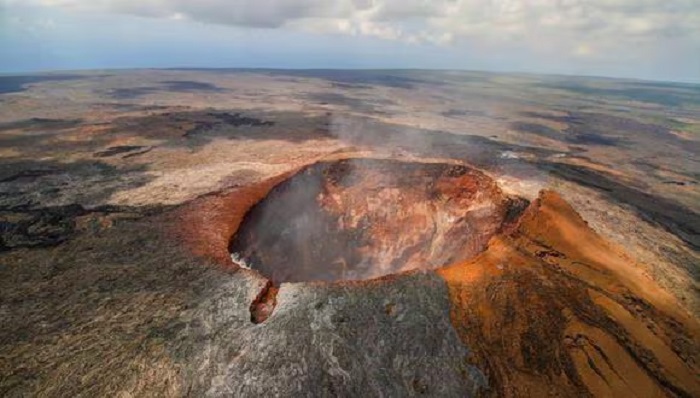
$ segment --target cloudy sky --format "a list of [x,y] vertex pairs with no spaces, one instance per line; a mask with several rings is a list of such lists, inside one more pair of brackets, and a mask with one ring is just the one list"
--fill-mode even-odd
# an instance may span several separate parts
[[618,76],[648,79],[700,82],[700,0],[290,0],[0,0],[0,72],[18,72],[34,70],[190,66],[205,67],[348,68],[434,68]]

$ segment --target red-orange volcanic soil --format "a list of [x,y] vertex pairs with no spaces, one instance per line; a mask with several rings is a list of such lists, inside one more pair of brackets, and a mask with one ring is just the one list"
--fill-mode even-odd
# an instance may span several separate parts
[[225,192],[205,196],[186,205],[176,215],[176,229],[172,232],[195,254],[213,261],[221,265],[237,269],[237,265],[232,263],[228,247],[231,238],[237,231],[244,217],[251,207],[264,198],[273,187],[295,172],[290,172],[258,183],[243,187],[235,188]]
[[555,192],[545,191],[528,209],[514,232],[492,238],[487,250],[476,258],[437,270],[448,283],[452,304],[451,315],[453,323],[464,342],[475,352],[472,361],[485,371],[490,379],[492,396],[608,396],[613,397],[700,396],[700,381],[697,368],[699,327],[697,321],[686,314],[671,295],[662,290],[651,280],[641,274],[631,259],[611,246],[587,226],[584,220]]
[[[230,260],[229,245],[249,257],[262,274],[276,281],[361,279],[417,268],[433,268],[452,263],[436,270],[449,286],[451,322],[472,355],[467,360],[487,374],[490,389],[484,395],[512,397],[565,396],[700,396],[700,381],[697,368],[700,326],[671,296],[645,275],[630,257],[605,241],[555,192],[545,191],[522,212],[522,202],[506,196],[487,175],[463,165],[397,163],[365,159],[351,164],[363,172],[345,174],[349,163],[342,161],[305,168],[301,175],[317,183],[312,189],[304,189],[303,206],[284,205],[285,194],[297,189],[289,186],[297,170],[253,186],[202,198],[185,207],[180,214],[180,234],[193,252],[235,269],[237,265]],[[323,232],[304,239],[301,249],[284,240],[284,232],[296,215],[328,218],[316,226]],[[270,283],[250,309],[267,317],[274,306],[276,288]],[[356,272],[352,278],[330,260],[360,258],[351,264]],[[325,244],[325,238],[338,241],[327,246],[339,252],[312,251]],[[268,225],[274,234],[260,238]],[[399,166],[401,174],[385,168]],[[383,278],[379,283],[392,283],[392,278]],[[373,263],[381,265],[377,271],[370,268]]]

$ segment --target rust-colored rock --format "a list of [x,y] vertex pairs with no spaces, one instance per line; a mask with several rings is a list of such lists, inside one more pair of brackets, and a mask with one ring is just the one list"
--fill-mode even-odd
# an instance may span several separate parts
[[176,220],[172,224],[171,231],[175,237],[184,243],[194,255],[206,258],[224,266],[238,268],[231,260],[228,250],[228,245],[231,237],[237,230],[246,213],[259,201],[277,184],[289,176],[293,171],[254,184],[235,188],[225,192],[206,196],[193,201],[184,206],[175,213]]
[[463,341],[474,350],[474,361],[489,377],[491,396],[515,397],[546,396],[700,396],[700,382],[698,376],[698,322],[684,312],[673,297],[640,272],[632,260],[594,233],[572,208],[554,192],[545,191],[528,209],[513,232],[492,239],[487,250],[476,258],[437,270],[448,283],[452,303],[451,318]]
[[264,288],[260,292],[256,298],[251,304],[250,308],[251,318],[251,322],[258,324],[264,322],[272,313],[276,305],[276,297],[279,290],[279,287],[273,285],[271,281],[268,281]]

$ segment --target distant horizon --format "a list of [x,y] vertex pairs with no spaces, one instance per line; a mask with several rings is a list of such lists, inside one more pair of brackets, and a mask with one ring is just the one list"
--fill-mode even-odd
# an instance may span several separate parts
[[0,77],[65,73],[76,73],[110,71],[166,70],[179,71],[202,71],[219,70],[242,71],[351,71],[383,72],[399,71],[432,72],[461,72],[500,75],[517,75],[568,78],[577,78],[641,82],[675,84],[700,86],[700,80],[671,80],[617,76],[586,74],[546,73],[523,71],[497,71],[473,69],[439,68],[414,68],[410,67],[400,68],[343,67],[238,67],[214,66],[210,67],[204,66],[174,66],[170,67],[110,67],[102,68],[48,69],[5,71],[0,71]]

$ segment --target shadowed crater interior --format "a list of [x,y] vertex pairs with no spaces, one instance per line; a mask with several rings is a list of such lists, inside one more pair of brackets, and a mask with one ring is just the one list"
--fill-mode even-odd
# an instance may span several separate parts
[[479,171],[460,164],[410,162],[384,159],[346,159],[311,165],[275,187],[266,197],[248,212],[229,247],[234,262],[256,270],[271,279],[272,283],[313,281],[362,280],[414,269],[431,269],[472,257],[482,251],[491,237],[528,203],[523,200],[510,198],[503,194],[492,179]]

